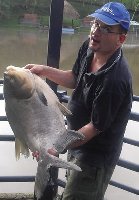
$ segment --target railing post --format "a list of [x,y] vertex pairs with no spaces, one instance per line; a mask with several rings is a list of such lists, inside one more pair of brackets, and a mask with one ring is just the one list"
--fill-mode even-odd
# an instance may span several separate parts
[[[61,40],[62,30],[63,18],[64,0],[52,0],[51,3],[50,18],[49,22],[50,26],[49,24],[48,45],[48,52],[47,61],[47,65],[50,66],[57,68],[59,68],[60,54]],[[47,82],[51,87],[54,91],[55,92],[57,92],[57,85],[51,81],[47,80]]]
[[[60,54],[61,40],[62,30],[63,18],[64,0],[53,0],[51,1],[50,16],[49,26],[48,45],[48,50],[47,61],[47,65],[50,66],[57,68],[59,68]],[[51,179],[54,184],[50,184],[46,187],[42,197],[41,200],[52,200],[56,197],[57,191],[57,187],[56,183],[58,176],[58,169],[54,167],[53,166],[50,170],[51,175]],[[46,81],[54,91],[56,94],[57,92],[57,85],[51,81],[50,80],[46,80]]]

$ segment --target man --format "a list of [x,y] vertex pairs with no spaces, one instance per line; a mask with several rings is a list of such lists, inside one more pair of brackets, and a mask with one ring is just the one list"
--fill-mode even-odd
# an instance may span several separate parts
[[[128,65],[123,55],[121,47],[125,40],[130,24],[130,16],[123,4],[115,2],[111,2],[106,4],[88,17],[92,17],[91,28],[89,39],[83,43],[79,51],[78,56],[72,70],[65,71],[41,65],[29,64],[25,67],[28,68],[34,73],[45,76],[56,83],[65,87],[74,89],[73,93],[68,104],[68,108],[72,111],[72,116],[68,118],[68,128],[84,133],[85,140],[77,142],[70,146],[69,149],[70,161],[74,162],[82,168],[82,172],[70,171],[66,187],[63,196],[62,200],[102,200],[120,154],[125,130],[131,109],[132,101],[132,84],[131,75],[128,68]],[[50,149],[49,153],[56,155],[56,150]]]

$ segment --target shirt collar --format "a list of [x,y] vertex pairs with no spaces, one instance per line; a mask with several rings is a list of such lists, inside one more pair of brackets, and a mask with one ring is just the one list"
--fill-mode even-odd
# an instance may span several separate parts
[[[108,71],[120,60],[122,53],[122,49],[120,48],[118,49],[114,52],[114,53],[107,61],[105,65],[101,67],[98,71],[94,73],[94,75],[98,75],[102,73],[106,73]],[[93,50],[89,48],[87,50],[87,58],[89,61],[92,57],[93,59],[94,54]]]

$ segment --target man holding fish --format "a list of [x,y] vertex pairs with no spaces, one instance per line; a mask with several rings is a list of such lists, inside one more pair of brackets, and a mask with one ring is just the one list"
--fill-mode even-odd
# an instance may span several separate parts
[[[121,152],[124,134],[130,113],[132,104],[132,81],[131,74],[121,48],[126,38],[130,25],[130,17],[129,13],[123,4],[115,2],[109,2],[88,17],[92,17],[90,36],[81,46],[76,60],[72,70],[65,71],[48,66],[33,64],[26,65],[25,68],[30,69],[31,72],[40,76],[44,76],[54,82],[64,87],[74,89],[68,104],[68,108],[72,113],[72,115],[67,117],[68,124],[68,128],[83,134],[85,139],[76,142],[69,146],[68,150],[69,154],[69,160],[81,167],[82,171],[70,171],[68,174],[68,180],[63,195],[62,200],[102,200]],[[57,155],[57,150],[49,148],[48,152],[53,155]]]

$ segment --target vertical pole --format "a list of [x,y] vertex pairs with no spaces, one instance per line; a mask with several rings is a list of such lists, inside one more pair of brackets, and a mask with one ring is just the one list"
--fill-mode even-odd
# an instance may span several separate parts
[[[62,32],[63,14],[64,4],[64,0],[51,0],[50,17],[49,25],[48,44],[48,50],[47,61],[47,65],[55,68],[59,68],[60,55],[61,39]],[[54,167],[51,167],[50,170],[51,181],[50,182],[46,187],[42,197],[40,200],[52,200],[56,198],[56,197],[58,186],[56,185],[55,184],[57,180],[58,176],[58,169]],[[57,85],[53,82],[47,79],[46,81],[54,91],[56,94],[57,90]]]
[[[49,26],[48,43],[48,48],[47,65],[50,66],[51,66],[55,68],[59,68],[60,55],[61,39],[62,32],[63,14],[64,4],[64,0],[52,0],[51,2],[50,17]],[[57,91],[57,85],[55,84],[51,81],[47,80],[47,82],[56,93]]]

